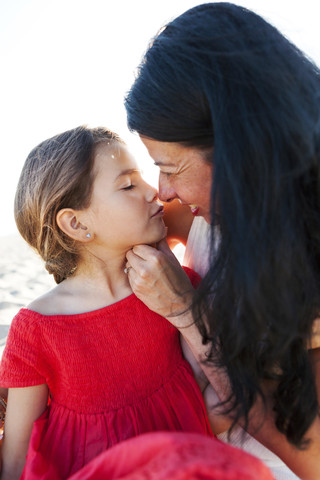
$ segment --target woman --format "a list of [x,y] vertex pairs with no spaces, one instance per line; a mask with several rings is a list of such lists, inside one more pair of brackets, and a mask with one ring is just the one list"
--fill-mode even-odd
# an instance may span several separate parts
[[[182,262],[183,265],[190,267],[195,271],[203,278],[207,272],[208,266],[210,226],[202,217],[195,217],[192,222],[192,215],[188,207],[180,205],[177,201],[165,204],[165,215],[164,219],[167,226],[167,241],[171,249],[176,246],[177,241],[185,245],[185,251]],[[299,478],[281,461],[281,459],[266,448],[252,436],[247,433],[239,426],[235,427],[229,435],[228,430],[233,421],[218,414],[207,405],[207,409],[210,413],[209,417],[213,432],[217,434],[219,439],[225,442],[242,449],[259,458],[271,471],[275,480],[295,480]],[[320,345],[319,336],[313,335],[314,348]],[[208,394],[208,390],[205,390],[205,399]],[[177,253],[181,255],[181,251],[177,250]],[[218,225],[217,228],[217,235],[219,235]]]
[[[166,26],[152,42],[140,66],[137,77],[126,99],[129,128],[138,132],[149,153],[160,168],[159,199],[168,202],[177,199],[189,205],[194,216],[203,216],[210,225],[209,269],[197,293],[193,294],[190,284],[165,244],[161,242],[157,250],[147,246],[137,246],[127,254],[130,282],[136,294],[152,309],[169,319],[182,333],[198,357],[206,356],[205,371],[235,423],[240,422],[259,440],[281,457],[300,478],[316,478],[319,469],[320,437],[317,390],[319,349],[308,351],[308,344],[312,339],[312,326],[320,311],[320,74],[318,68],[274,28],[257,15],[241,7],[226,3],[203,4],[186,12]],[[217,248],[217,223],[221,237]]]

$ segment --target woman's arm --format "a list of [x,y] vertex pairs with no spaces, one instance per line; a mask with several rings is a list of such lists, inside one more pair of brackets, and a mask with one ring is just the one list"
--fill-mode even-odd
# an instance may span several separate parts
[[23,388],[9,388],[8,400],[5,423],[4,438],[1,450],[1,458],[2,462],[1,475],[1,480],[15,480],[20,478],[23,470],[30,439],[34,421],[39,418],[46,408],[48,400],[48,388],[46,384],[36,386]]
[[[277,455],[297,476],[303,480],[317,480],[320,476],[320,421],[319,416],[316,418],[306,434],[306,438],[310,440],[310,444],[305,450],[300,450],[288,442],[285,436],[277,429],[275,424],[272,399],[271,394],[268,399],[268,390],[264,389],[267,396],[267,405],[265,406],[259,398],[250,412],[249,421],[247,428],[248,433],[255,438],[267,448]],[[217,411],[210,414],[210,406],[217,404],[214,397],[217,391],[220,402],[225,400],[229,397],[230,388],[228,377],[222,369],[217,369],[202,363],[201,360],[205,359],[207,347],[202,344],[202,340],[197,328],[194,324],[190,326],[190,319],[185,314],[185,327],[181,327],[183,320],[182,316],[175,318],[171,316],[169,320],[175,325],[180,325],[179,329],[188,345],[201,366],[213,389],[208,391],[209,398],[205,398],[206,391],[204,394],[205,402],[208,410],[210,423],[214,433],[220,433],[224,427],[224,420],[228,430],[228,417],[220,414],[216,415]],[[320,399],[320,348],[309,351],[314,368],[317,384],[318,396]],[[244,428],[244,422],[239,421],[240,425]]]
[[217,435],[226,431],[229,429],[232,423],[232,419],[223,413],[223,409],[215,407],[221,402],[213,387],[210,383],[198,361],[197,361],[184,337],[181,334],[180,339],[183,355],[190,365],[192,369],[195,379],[199,386],[204,400],[208,418],[212,432]]
[[[266,408],[259,398],[250,412],[249,421],[247,428],[248,433],[274,453],[302,480],[316,480],[320,478],[320,420],[318,415],[306,434],[306,438],[310,440],[310,444],[306,449],[301,450],[289,443],[285,436],[275,426],[272,398],[265,389],[267,400]],[[199,363],[210,383],[211,388],[203,393],[209,420],[213,433],[217,434],[227,430],[231,426],[232,418],[224,415],[222,410],[211,412],[212,406],[216,405],[218,395],[218,401],[223,401],[228,398],[230,390],[228,378],[224,371],[202,363],[206,355],[207,347],[203,345],[196,325],[190,325],[190,318],[185,314],[185,327],[182,326],[184,319],[180,316],[176,318],[170,316],[169,321],[175,325],[179,325],[179,330]],[[313,349],[310,353],[314,367],[317,381],[318,396],[320,399],[320,349]],[[244,422],[240,421],[239,424],[244,428]]]
[[320,349],[320,318],[316,318],[313,323],[312,332],[312,336],[310,341],[310,345],[308,346],[310,350],[313,349]]

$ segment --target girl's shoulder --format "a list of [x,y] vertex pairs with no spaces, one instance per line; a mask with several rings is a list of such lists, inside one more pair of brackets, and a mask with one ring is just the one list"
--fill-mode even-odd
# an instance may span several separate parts
[[124,299],[132,296],[132,291],[126,291],[124,297],[115,301],[110,300],[106,294],[102,296],[84,282],[75,281],[71,278],[65,280],[43,295],[33,301],[26,306],[26,310],[43,319],[54,316],[55,320],[59,317],[77,317],[85,315],[87,316],[102,310],[106,313],[108,306],[112,310],[121,304]]
[[69,314],[70,307],[70,303],[72,303],[73,296],[69,289],[66,289],[63,283],[61,283],[41,296],[37,298],[27,305],[26,308],[30,311],[38,313],[38,314],[47,316],[54,315],[60,315]]

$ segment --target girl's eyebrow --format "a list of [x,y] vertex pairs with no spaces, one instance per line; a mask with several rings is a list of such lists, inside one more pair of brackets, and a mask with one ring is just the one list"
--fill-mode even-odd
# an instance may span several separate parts
[[130,169],[126,169],[120,172],[115,179],[115,182],[122,176],[128,175],[134,173],[141,173],[141,170],[140,170],[136,168],[132,168]]

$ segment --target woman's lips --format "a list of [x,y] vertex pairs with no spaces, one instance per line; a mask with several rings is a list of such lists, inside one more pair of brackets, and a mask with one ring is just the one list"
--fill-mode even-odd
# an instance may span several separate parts
[[192,213],[195,216],[197,216],[199,212],[199,206],[195,205],[189,205]]

